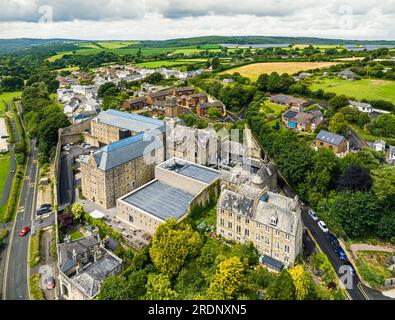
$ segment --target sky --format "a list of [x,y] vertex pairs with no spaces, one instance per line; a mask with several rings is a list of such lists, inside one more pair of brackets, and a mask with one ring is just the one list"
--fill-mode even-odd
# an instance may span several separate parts
[[395,0],[373,1],[369,0],[222,0],[0,0],[0,38],[60,38],[94,40],[157,40],[199,36],[218,35],[234,36],[240,35],[285,36],[298,36],[366,40],[395,40]]

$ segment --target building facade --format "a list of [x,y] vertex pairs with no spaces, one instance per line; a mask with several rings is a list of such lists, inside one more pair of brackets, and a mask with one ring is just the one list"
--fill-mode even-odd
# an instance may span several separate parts
[[333,151],[336,155],[341,155],[348,151],[348,142],[343,136],[329,132],[325,130],[321,130],[317,135],[315,142],[316,147],[319,148],[327,148]]

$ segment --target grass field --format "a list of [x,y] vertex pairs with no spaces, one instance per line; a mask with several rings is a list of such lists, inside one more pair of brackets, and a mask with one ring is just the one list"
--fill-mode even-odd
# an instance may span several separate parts
[[84,235],[78,230],[74,229],[67,233],[71,238],[72,241],[77,240],[83,237]]
[[159,61],[153,61],[145,62],[137,64],[137,65],[141,67],[153,69],[156,68],[165,67],[176,66],[180,66],[188,64],[192,64],[196,62],[196,61],[181,60],[179,61],[177,60],[173,61],[161,60]]
[[266,63],[257,63],[251,64],[236,68],[231,69],[222,73],[228,73],[232,74],[238,72],[243,76],[255,81],[261,74],[265,73],[269,74],[273,72],[276,72],[280,74],[286,73],[291,74],[301,71],[303,71],[321,68],[328,67],[338,63],[335,62],[270,62]]
[[322,80],[315,80],[310,87],[311,90],[323,89],[324,91],[331,92],[338,94],[343,94],[349,97],[353,97],[359,100],[363,99],[374,100],[380,99],[388,101],[395,103],[395,81],[384,80],[370,79],[366,79],[351,81],[339,79],[324,79]]
[[392,277],[392,275],[385,265],[388,258],[391,254],[386,252],[372,251],[358,251],[357,255],[358,255],[357,267],[359,272],[366,282],[367,281],[371,286],[375,287],[384,286],[384,280]]
[[6,104],[12,99],[16,97],[20,97],[21,95],[21,91],[16,91],[18,92],[5,92],[1,94],[0,95],[0,114],[5,112],[6,110]]
[[6,154],[8,155],[1,155],[0,158],[0,200],[2,197],[3,193],[3,189],[10,170],[10,161],[11,154]]

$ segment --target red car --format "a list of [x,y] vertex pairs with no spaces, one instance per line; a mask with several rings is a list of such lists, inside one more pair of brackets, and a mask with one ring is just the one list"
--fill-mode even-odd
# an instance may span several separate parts
[[25,226],[19,233],[20,236],[23,236],[27,234],[30,230],[31,229],[27,226]]

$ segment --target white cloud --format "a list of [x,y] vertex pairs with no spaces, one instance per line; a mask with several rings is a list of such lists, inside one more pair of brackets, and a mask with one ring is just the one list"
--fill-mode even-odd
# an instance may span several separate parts
[[[364,39],[395,39],[395,0],[382,0],[379,4],[366,0],[337,0],[329,2],[325,0],[201,0],[94,0],[88,1],[72,0],[0,0],[0,38],[21,37],[36,37],[51,38],[55,37],[89,39],[162,39],[206,35],[262,35],[285,36],[309,36],[331,38]],[[54,23],[47,24],[37,23],[44,13],[38,11],[41,6],[50,6]]]

